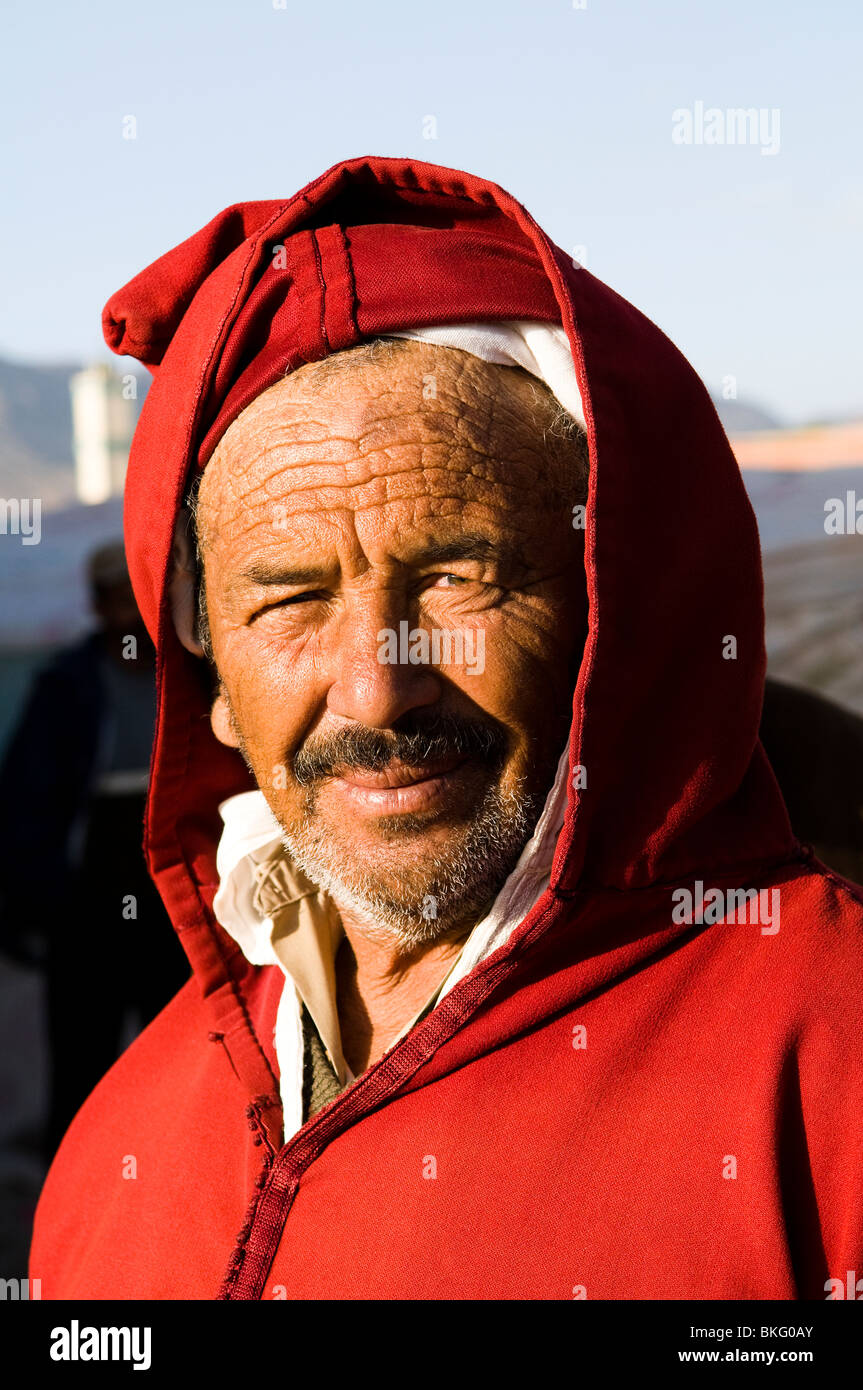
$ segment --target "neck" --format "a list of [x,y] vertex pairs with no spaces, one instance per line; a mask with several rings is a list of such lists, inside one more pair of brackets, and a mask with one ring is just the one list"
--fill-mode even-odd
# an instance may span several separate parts
[[429,942],[407,947],[393,936],[384,934],[356,910],[339,908],[345,934],[336,958],[337,1003],[344,1056],[355,1077],[379,1059],[404,1027],[421,1009],[452,968],[477,918],[462,923]]

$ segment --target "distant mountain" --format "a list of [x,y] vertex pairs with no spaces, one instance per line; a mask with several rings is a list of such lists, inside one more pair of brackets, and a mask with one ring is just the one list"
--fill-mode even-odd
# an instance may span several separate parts
[[[0,497],[40,497],[45,512],[70,505],[75,501],[72,423],[69,380],[82,364],[47,366],[16,363],[0,358]],[[150,377],[142,373],[139,377],[139,407],[145,396]]]
[[733,399],[728,401],[711,391],[711,398],[726,432],[729,436],[757,431],[783,429],[783,422],[762,407],[751,401]]

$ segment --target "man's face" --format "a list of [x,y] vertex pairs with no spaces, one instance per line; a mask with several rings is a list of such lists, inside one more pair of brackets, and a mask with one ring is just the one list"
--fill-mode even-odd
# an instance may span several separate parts
[[570,721],[573,682],[584,639],[584,553],[571,519],[577,484],[575,447],[548,452],[541,438],[553,410],[526,374],[431,344],[411,343],[379,360],[363,360],[329,376],[311,363],[261,395],[226,432],[202,479],[198,514],[212,651],[222,686],[213,710],[213,727],[222,741],[240,748],[283,831],[286,845],[300,866],[341,905],[354,907],[410,945],[462,926],[492,898],[519,856],[550,786]]

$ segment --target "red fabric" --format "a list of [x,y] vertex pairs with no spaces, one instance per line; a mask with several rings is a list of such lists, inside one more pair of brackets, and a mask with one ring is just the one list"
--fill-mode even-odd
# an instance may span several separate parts
[[[798,846],[757,735],[765,667],[760,559],[755,522],[728,444],[702,383],[658,328],[554,246],[515,199],[488,181],[415,161],[369,157],[337,165],[289,201],[233,207],[132,281],[106,307],[106,337],[118,352],[133,352],[156,372],[133,444],[126,498],[127,545],[136,593],[159,649],[159,717],[146,836],[151,866],[196,976],[119,1061],[80,1111],[52,1167],[38,1209],[30,1269],[47,1298],[509,1297],[588,1298],[825,1298],[824,1282],[863,1267],[863,1140],[861,1136],[861,895]],[[239,757],[215,742],[208,725],[206,672],[176,641],[166,604],[166,577],[173,521],[189,472],[248,399],[283,370],[384,329],[432,321],[496,317],[559,318],[569,335],[589,425],[591,477],[585,552],[591,626],[575,691],[572,763],[587,767],[587,787],[572,793],[548,891],[515,934],[357,1083],[283,1146],[272,1035],[279,981],[273,970],[251,968],[212,917],[219,800],[249,785]],[[701,879],[710,888],[780,887],[781,928],[768,936],[753,924],[675,924],[671,892]],[[272,271],[273,245],[285,244],[289,275]],[[737,660],[721,658],[725,636],[737,637]]]

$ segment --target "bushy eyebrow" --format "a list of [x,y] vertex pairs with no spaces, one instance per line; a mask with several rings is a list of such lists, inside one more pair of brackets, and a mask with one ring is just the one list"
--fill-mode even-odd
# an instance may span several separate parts
[[461,560],[471,560],[483,563],[493,562],[524,563],[520,550],[512,541],[495,541],[480,533],[465,532],[445,542],[422,544],[413,553],[407,552],[404,557],[404,563],[419,565],[454,562]]
[[250,584],[261,587],[290,586],[322,582],[329,572],[323,567],[318,565],[293,567],[278,563],[256,562],[244,568],[229,583],[229,590],[233,592]]
[[[408,551],[401,557],[403,564],[415,566],[450,563],[465,560],[487,563],[494,562],[509,567],[527,569],[520,547],[509,541],[497,542],[479,533],[466,532],[445,542],[422,544],[412,552]],[[288,587],[311,584],[323,584],[333,572],[324,565],[307,565],[293,566],[279,562],[257,561],[242,569],[229,585],[231,592],[250,584],[262,587]]]

